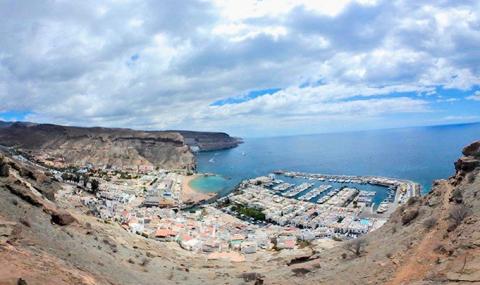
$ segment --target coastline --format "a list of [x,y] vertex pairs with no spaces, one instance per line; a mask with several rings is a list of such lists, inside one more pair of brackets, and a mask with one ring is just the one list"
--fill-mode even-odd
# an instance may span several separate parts
[[216,196],[216,193],[203,193],[194,189],[194,188],[190,186],[190,182],[194,179],[199,177],[203,175],[196,174],[194,175],[188,176],[184,176],[182,183],[182,188],[181,199],[183,203],[188,204],[197,204],[203,202],[212,198]]

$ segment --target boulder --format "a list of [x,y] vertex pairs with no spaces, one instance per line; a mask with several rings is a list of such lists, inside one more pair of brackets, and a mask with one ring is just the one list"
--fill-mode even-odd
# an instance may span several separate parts
[[9,167],[7,163],[6,163],[3,155],[1,153],[0,156],[0,177],[8,177],[9,175]]
[[462,152],[463,154],[463,155],[467,156],[480,157],[480,141],[477,141],[465,147]]
[[65,226],[70,224],[76,221],[74,217],[70,214],[68,212],[62,211],[56,211],[51,214],[51,221],[56,224],[61,226]]
[[470,172],[472,171],[476,168],[480,166],[480,160],[470,157],[462,157],[455,162],[455,168],[457,171],[458,172],[462,171],[463,172]]

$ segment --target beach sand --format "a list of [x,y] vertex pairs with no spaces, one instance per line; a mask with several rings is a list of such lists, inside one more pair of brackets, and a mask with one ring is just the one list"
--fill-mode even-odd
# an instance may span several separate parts
[[211,198],[215,196],[217,194],[213,193],[202,193],[194,189],[189,185],[190,181],[191,181],[199,176],[200,175],[192,175],[190,176],[184,176],[182,183],[182,188],[181,199],[183,203],[188,204],[195,204]]

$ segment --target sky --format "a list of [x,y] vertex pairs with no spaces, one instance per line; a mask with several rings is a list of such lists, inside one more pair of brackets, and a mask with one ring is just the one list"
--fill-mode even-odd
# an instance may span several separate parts
[[480,1],[418,0],[414,1],[348,0],[323,1],[305,0],[161,0],[85,0],[79,1],[57,0],[0,0],[0,119],[85,126],[125,127],[149,130],[182,129],[209,131],[223,131],[240,136],[271,136],[460,123],[480,121]]

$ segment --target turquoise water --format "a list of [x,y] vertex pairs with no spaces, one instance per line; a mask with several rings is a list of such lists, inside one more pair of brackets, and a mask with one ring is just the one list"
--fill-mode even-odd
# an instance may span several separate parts
[[229,181],[221,176],[214,175],[216,176],[200,176],[190,181],[189,185],[195,189],[200,192],[206,193],[211,192],[217,192],[228,191],[230,184],[227,182]]
[[367,219],[361,219],[360,222],[362,225],[366,225],[370,224],[370,221]]
[[[199,172],[218,174],[222,177],[216,176],[196,179],[192,186],[204,192],[217,192],[223,195],[229,193],[242,180],[267,174],[278,169],[316,173],[356,175],[374,175],[414,180],[422,185],[424,193],[429,191],[433,180],[437,179],[446,178],[454,174],[454,162],[461,154],[461,149],[470,142],[480,139],[480,124],[466,124],[443,126],[410,128],[342,133],[284,137],[268,138],[246,138],[245,143],[236,148],[222,151],[198,153],[197,158]],[[385,191],[381,189],[372,189],[379,192]],[[379,194],[385,196],[385,192]]]

